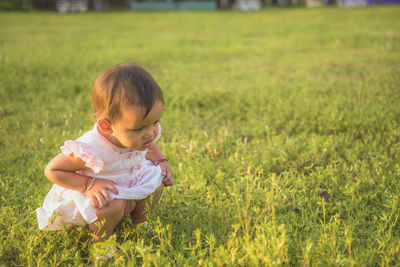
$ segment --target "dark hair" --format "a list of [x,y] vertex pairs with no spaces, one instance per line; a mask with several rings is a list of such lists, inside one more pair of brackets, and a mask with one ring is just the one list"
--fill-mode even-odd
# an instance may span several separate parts
[[158,100],[163,102],[163,98],[162,91],[157,83],[151,75],[143,68],[139,66],[131,64],[119,64],[100,75],[96,80],[93,86],[92,95],[92,103],[95,116],[96,119],[102,118],[106,118],[113,122],[121,116],[121,111],[124,106],[136,105],[144,109],[145,113],[144,117],[147,116],[155,102]]

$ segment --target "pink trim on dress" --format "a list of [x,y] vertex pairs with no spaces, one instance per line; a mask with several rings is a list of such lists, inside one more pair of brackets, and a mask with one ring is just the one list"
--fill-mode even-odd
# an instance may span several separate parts
[[140,164],[135,164],[134,166],[127,169],[122,170],[118,171],[109,172],[103,175],[106,177],[109,176],[113,176],[127,173],[131,173],[131,174],[135,172],[135,171],[139,171],[141,170],[143,166]]
[[130,158],[132,158],[139,155],[143,153],[144,151],[131,150],[129,153],[124,153],[112,160],[105,162],[105,164],[109,164],[114,162],[119,161],[123,159]]
[[116,184],[116,185],[121,186],[126,186],[130,187],[134,185],[143,178],[139,175],[137,176],[133,179],[127,182],[117,183]]
[[103,170],[104,164],[103,160],[100,157],[98,153],[94,148],[87,144],[82,142],[76,141],[68,140],[63,144],[65,145],[60,147],[60,148],[62,152],[65,156],[67,156],[73,153],[74,157],[79,158],[85,162],[85,165],[94,171],[94,173],[98,173]]

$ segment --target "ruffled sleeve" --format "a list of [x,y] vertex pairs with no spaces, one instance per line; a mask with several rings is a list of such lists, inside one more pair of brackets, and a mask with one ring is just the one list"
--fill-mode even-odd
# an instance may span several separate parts
[[104,163],[102,159],[100,158],[99,154],[94,148],[87,144],[82,142],[67,140],[64,145],[65,146],[61,146],[60,148],[62,152],[66,157],[72,153],[73,153],[75,157],[79,158],[84,161],[86,166],[93,170],[95,173],[99,173],[103,168],[104,167]]
[[155,142],[160,139],[161,135],[161,126],[159,122],[158,126],[159,130],[158,128],[158,134],[156,138],[155,138],[153,142]]

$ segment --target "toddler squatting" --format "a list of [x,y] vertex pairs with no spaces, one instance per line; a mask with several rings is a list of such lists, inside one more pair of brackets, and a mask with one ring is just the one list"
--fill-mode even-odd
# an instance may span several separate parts
[[[121,64],[115,66],[98,77],[94,84],[92,94],[92,103],[96,121],[93,128],[74,141],[68,139],[61,148],[61,153],[51,160],[45,169],[45,175],[54,185],[46,196],[42,206],[36,210],[39,229],[44,230],[58,230],[75,225],[89,225],[89,229],[93,232],[95,241],[107,240],[123,216],[131,216],[135,224],[145,222],[147,218],[145,211],[146,198],[153,193],[152,207],[156,204],[165,186],[173,185],[173,173],[167,160],[155,143],[161,136],[160,118],[163,110],[163,97],[160,87],[149,73],[141,67],[129,64]],[[97,224],[101,220],[104,224]]]

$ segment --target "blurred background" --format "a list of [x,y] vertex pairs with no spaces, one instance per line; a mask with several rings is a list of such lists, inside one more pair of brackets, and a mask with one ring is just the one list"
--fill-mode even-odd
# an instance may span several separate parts
[[211,10],[224,9],[257,10],[263,7],[280,6],[300,6],[315,7],[328,5],[333,6],[355,7],[358,6],[383,5],[389,5],[400,4],[400,0],[0,0],[0,10],[27,10],[31,9],[46,10],[53,10],[61,13],[70,12],[85,12],[89,11],[130,9],[140,11],[147,11],[152,10],[156,11],[169,10]]

